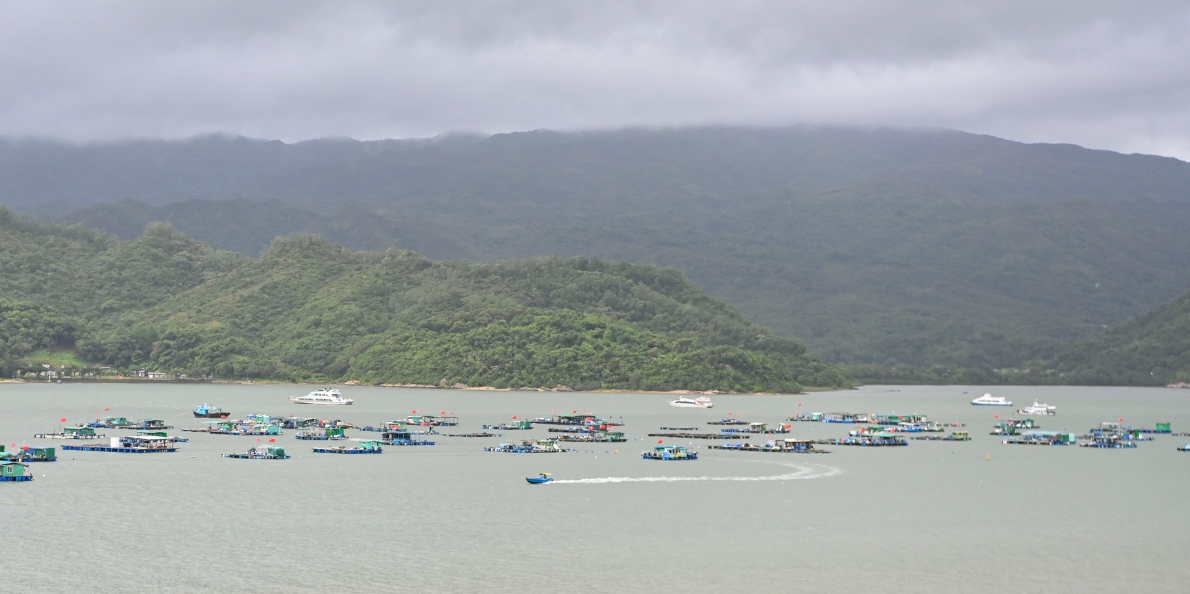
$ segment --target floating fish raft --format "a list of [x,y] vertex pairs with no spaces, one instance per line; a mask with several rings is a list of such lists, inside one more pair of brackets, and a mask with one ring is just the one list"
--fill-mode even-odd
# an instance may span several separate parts
[[412,432],[404,431],[390,431],[382,433],[382,444],[394,446],[434,446],[435,442],[422,439],[415,439]]
[[106,446],[97,444],[63,445],[62,450],[83,451],[113,452],[122,453],[160,453],[177,452],[176,448],[171,445],[167,439],[154,436],[125,436],[121,437],[112,437],[110,444]]
[[1004,444],[1021,445],[1040,445],[1061,446],[1072,445],[1076,443],[1076,436],[1072,433],[1053,431],[1030,430],[1002,441]]
[[814,443],[824,445],[847,446],[875,447],[904,446],[908,445],[906,439],[889,432],[883,432],[870,434],[850,436],[845,438],[831,439],[822,439],[814,440]]
[[97,439],[103,439],[107,437],[101,434],[97,435],[94,428],[89,426],[71,426],[64,428],[60,433],[51,433],[35,434],[33,438],[44,439],[67,439],[74,440]]
[[343,428],[332,427],[320,428],[311,427],[300,430],[294,437],[299,440],[342,440],[347,439]]
[[447,435],[451,437],[476,438],[502,437],[502,434],[496,434],[485,432],[473,432],[475,433],[451,434]]
[[821,450],[814,447],[814,441],[810,440],[785,439],[781,440],[770,440],[761,446],[749,443],[739,443],[707,446],[711,449],[755,452],[778,453],[791,453],[824,454],[831,452],[827,450]]
[[49,447],[33,447],[25,446],[12,453],[4,453],[4,448],[0,445],[0,460],[22,463],[37,462],[51,462],[56,461],[56,457],[55,448]]
[[914,436],[910,439],[918,440],[933,441],[970,441],[971,439],[967,432],[956,432],[943,436],[936,435],[920,436]]
[[571,442],[602,443],[627,442],[624,432],[595,432],[581,435],[573,435],[569,434],[558,437],[559,441]]
[[724,418],[718,421],[711,421],[706,424],[710,425],[749,425],[750,422],[740,419]]
[[740,439],[750,439],[750,435],[745,435],[725,433],[690,433],[680,432],[678,433],[649,433],[648,437],[661,437],[679,439],[706,439],[717,440]]
[[383,452],[380,441],[372,440],[361,440],[357,447],[349,447],[342,445],[338,445],[313,449],[313,453],[348,454],[379,454]]
[[24,482],[33,480],[32,475],[26,474],[27,465],[19,462],[7,461],[0,461],[0,482]]
[[497,425],[482,425],[480,429],[489,430],[529,430],[533,429],[533,422],[526,420],[522,420],[512,423],[501,423]]
[[269,460],[278,459],[288,459],[291,457],[286,454],[284,448],[279,446],[268,446],[263,448],[254,447],[250,449],[244,454],[222,454],[222,457],[236,459],[265,459]]
[[660,430],[665,431],[694,431],[698,430],[698,427],[659,427]]
[[539,440],[525,440],[520,444],[503,443],[493,447],[485,447],[484,451],[492,452],[511,453],[557,453],[573,451],[569,449],[559,447],[556,441],[551,439],[541,439]]

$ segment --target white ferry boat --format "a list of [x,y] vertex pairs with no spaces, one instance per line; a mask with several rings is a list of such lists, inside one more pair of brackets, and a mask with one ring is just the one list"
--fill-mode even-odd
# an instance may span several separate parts
[[1012,402],[1003,397],[994,397],[989,394],[986,394],[971,401],[971,405],[984,406],[1012,406]]
[[669,403],[671,407],[686,408],[713,408],[713,404],[709,398],[705,397],[690,398],[688,397],[680,397],[676,400],[670,401]]
[[1023,415],[1042,416],[1052,416],[1056,415],[1056,406],[1052,406],[1044,403],[1039,403],[1035,400],[1034,404],[1023,409],[1018,410],[1018,413]]
[[339,390],[335,389],[317,389],[304,396],[294,397],[289,398],[293,402],[299,404],[332,405],[349,405],[353,404],[353,400],[343,398]]

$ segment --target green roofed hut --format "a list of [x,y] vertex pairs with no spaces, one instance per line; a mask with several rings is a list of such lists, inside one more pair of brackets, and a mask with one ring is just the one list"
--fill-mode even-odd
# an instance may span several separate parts
[[20,482],[33,480],[33,476],[27,473],[27,466],[23,463],[11,461],[2,461],[0,464],[0,482]]

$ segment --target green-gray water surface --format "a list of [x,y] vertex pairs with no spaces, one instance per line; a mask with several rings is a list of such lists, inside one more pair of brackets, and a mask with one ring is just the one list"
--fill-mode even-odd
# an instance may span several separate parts
[[[1184,500],[1190,483],[1190,453],[1175,451],[1190,438],[1162,436],[1133,450],[1012,446],[988,434],[996,414],[1004,418],[1036,399],[1058,406],[1058,416],[1038,419],[1043,427],[1081,433],[1105,419],[1143,427],[1171,421],[1174,431],[1190,431],[1190,391],[1173,389],[871,386],[859,390],[791,396],[716,396],[714,410],[669,408],[666,395],[457,391],[342,387],[350,408],[291,405],[287,397],[309,392],[310,386],[122,384],[0,384],[0,439],[5,444],[63,446],[62,440],[33,440],[33,433],[54,431],[63,416],[74,422],[106,415],[168,419],[175,434],[191,438],[176,453],[144,455],[59,451],[59,462],[31,464],[33,483],[2,483],[5,535],[0,564],[0,590],[17,592],[110,591],[201,592],[546,592],[703,592],[731,590],[932,592],[1079,591],[1185,592],[1190,567],[1179,562],[1190,549],[1190,524]],[[546,426],[487,439],[439,437],[433,447],[390,447],[380,456],[316,455],[288,429],[278,440],[294,458],[283,461],[231,460],[219,454],[247,451],[256,437],[182,433],[181,428],[203,426],[189,411],[205,401],[240,417],[253,413],[344,418],[362,426],[402,417],[414,410],[455,412],[461,426],[439,428],[442,433],[478,431],[481,424],[581,410],[625,420],[628,444],[572,445],[581,452],[533,455],[483,452],[483,446],[548,434]],[[973,442],[913,442],[901,448],[830,447],[831,455],[744,453],[700,449],[700,461],[656,462],[639,458],[660,426],[707,426],[730,412],[747,420],[774,423],[798,412],[918,412],[933,420],[967,422]],[[791,437],[842,437],[853,426],[795,423]],[[967,402],[986,391],[1013,399],[1013,408],[973,407]],[[560,483],[531,487],[523,478],[550,471]]]

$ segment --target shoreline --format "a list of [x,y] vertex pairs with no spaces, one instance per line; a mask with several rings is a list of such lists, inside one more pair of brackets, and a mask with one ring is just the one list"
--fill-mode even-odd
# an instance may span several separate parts
[[286,382],[266,380],[254,381],[245,381],[210,379],[155,379],[134,377],[122,378],[64,378],[42,381],[19,379],[1,379],[0,383],[15,384],[56,384],[59,380],[62,384],[75,383],[126,383],[258,385],[331,386],[358,386],[362,387],[436,389],[472,391],[521,392],[591,393],[671,395],[669,396],[700,395],[712,396],[721,395],[773,396],[801,395],[811,391],[817,392],[824,391],[849,390],[854,388],[809,387],[798,393],[753,392],[677,390],[664,391],[656,390],[609,389],[577,390],[562,385],[554,388],[501,388],[490,386],[469,386],[458,384],[447,386],[423,384],[363,384],[357,381],[337,382]]

